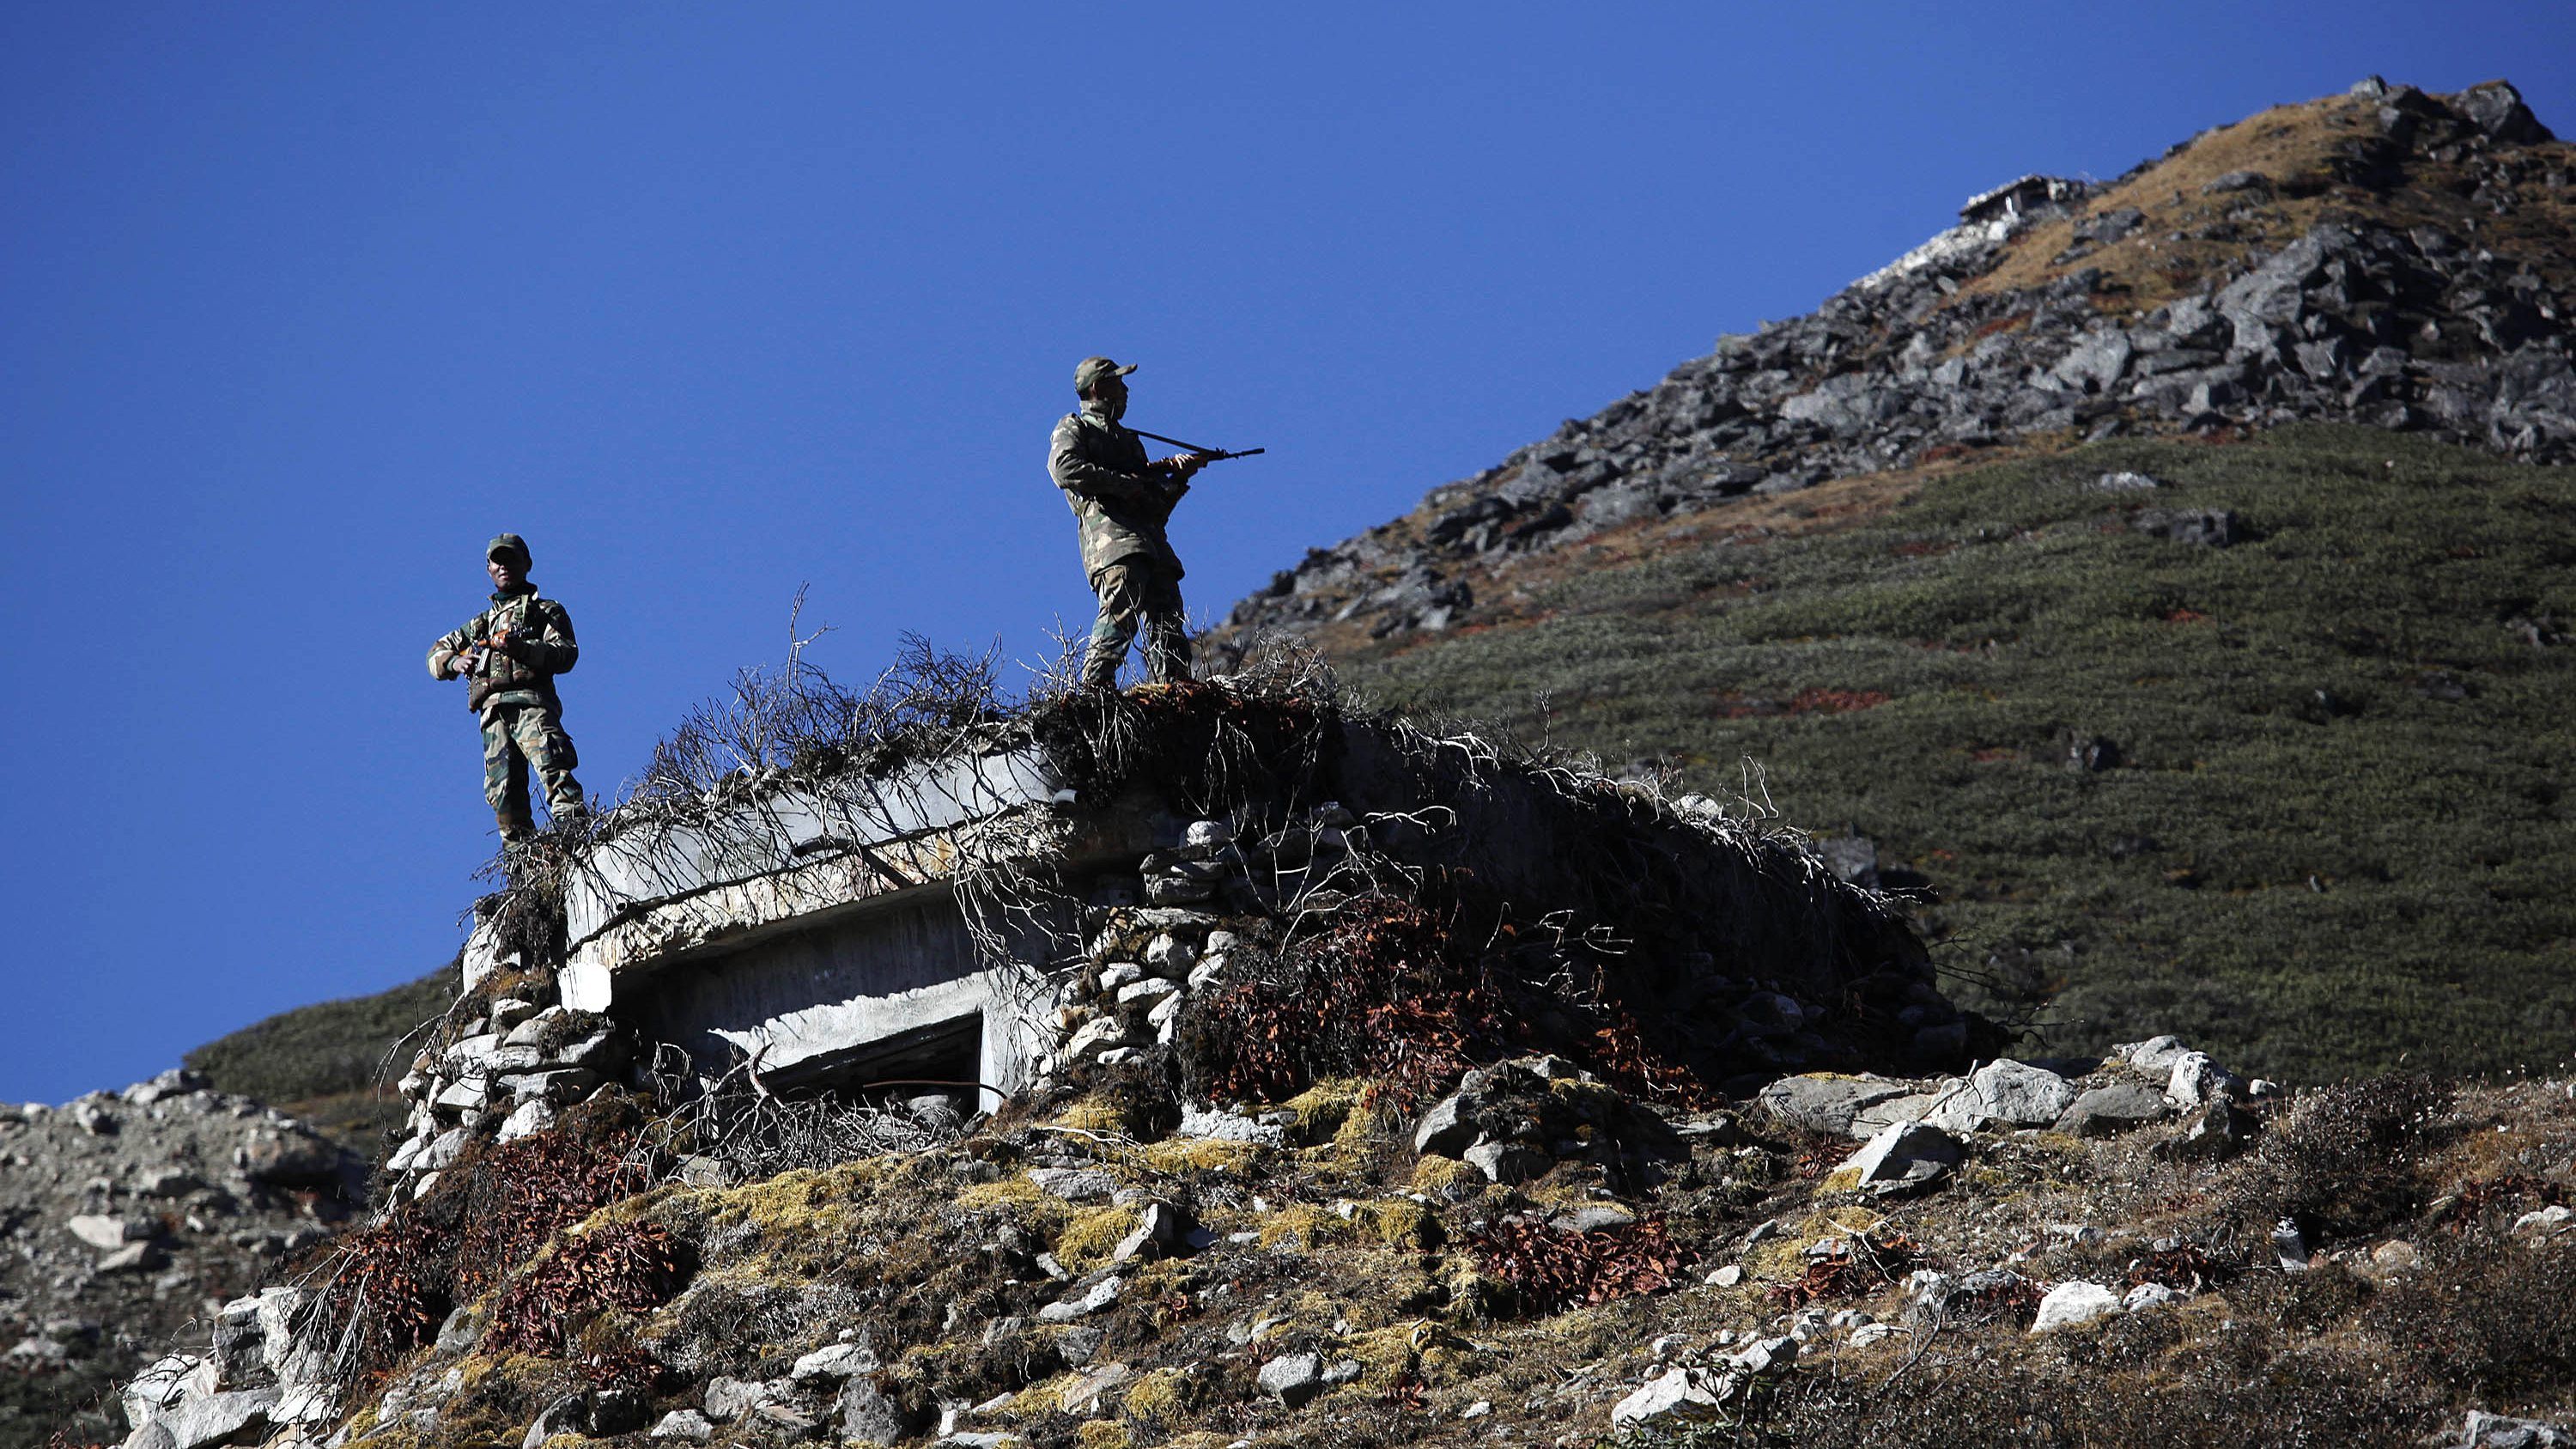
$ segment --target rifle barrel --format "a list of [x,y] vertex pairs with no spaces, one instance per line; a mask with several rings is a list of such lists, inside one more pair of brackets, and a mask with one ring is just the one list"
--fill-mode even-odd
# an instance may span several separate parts
[[1235,458],[1253,456],[1267,452],[1265,448],[1236,451],[1207,447],[1138,429],[1128,429],[1139,437],[1181,448],[1191,452],[1214,455],[1224,458]]

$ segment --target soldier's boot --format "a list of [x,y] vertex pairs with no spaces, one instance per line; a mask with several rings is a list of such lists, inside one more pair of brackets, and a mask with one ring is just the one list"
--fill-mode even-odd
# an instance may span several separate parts
[[533,821],[529,816],[504,809],[496,812],[496,819],[499,831],[504,841],[511,844],[522,843],[533,837],[535,830]]

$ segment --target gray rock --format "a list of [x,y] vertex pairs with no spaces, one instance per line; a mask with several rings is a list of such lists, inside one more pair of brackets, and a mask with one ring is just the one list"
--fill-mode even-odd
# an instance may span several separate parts
[[218,1386],[218,1364],[205,1357],[174,1353],[157,1360],[123,1387],[119,1400],[129,1426],[138,1428],[156,1415],[188,1399],[213,1394]]
[[1850,1186],[1877,1195],[1888,1195],[1925,1186],[1959,1163],[1964,1156],[1961,1146],[1949,1133],[1925,1123],[1899,1123],[1886,1128],[1838,1167],[1828,1182],[1851,1173]]
[[804,1355],[795,1361],[789,1375],[791,1382],[802,1384],[842,1382],[858,1374],[874,1372],[882,1366],[871,1343],[859,1341],[829,1345]]
[[1636,1222],[1636,1216],[1627,1209],[1607,1204],[1595,1204],[1561,1213],[1548,1220],[1549,1227],[1561,1232],[1577,1233],[1601,1231],[1630,1226]]
[[1063,1328],[1055,1334],[1053,1342],[1058,1354],[1069,1367],[1082,1367],[1094,1362],[1106,1341],[1106,1330],[1095,1326],[1077,1324]]
[[1048,1194],[1067,1201],[1095,1201],[1109,1198],[1118,1188],[1117,1179],[1107,1172],[1089,1168],[1035,1168],[1028,1173],[1031,1182]]
[[692,1409],[679,1409],[666,1414],[648,1433],[648,1438],[659,1440],[677,1440],[695,1444],[705,1444],[712,1438],[714,1430],[711,1421],[700,1411]]
[[741,1417],[758,1405],[776,1398],[785,1388],[784,1382],[749,1381],[718,1375],[708,1381],[702,1400],[703,1410],[707,1417],[719,1423],[730,1422]]
[[2169,1110],[2161,1094],[2136,1083],[2121,1082],[2089,1089],[2078,1095],[2059,1125],[2059,1129],[2082,1136],[2112,1136],[2163,1119]]
[[1916,1089],[1910,1083],[1869,1076],[1806,1075],[1781,1078],[1761,1088],[1756,1100],[1774,1116],[1805,1131],[1849,1136],[1857,1114],[1870,1106],[1909,1095]]
[[1511,1141],[1481,1141],[1466,1150],[1462,1158],[1484,1174],[1488,1180],[1506,1185],[1525,1183],[1543,1175],[1555,1166],[1554,1159],[1541,1150]]
[[130,1235],[130,1224],[126,1219],[100,1214],[74,1215],[65,1225],[70,1234],[83,1243],[100,1250],[119,1250],[135,1238]]
[[2073,1085],[2057,1074],[2022,1062],[2005,1059],[1990,1063],[1973,1074],[1971,1082],[1987,1118],[2022,1126],[2041,1126],[2053,1123],[2070,1107],[2078,1094]]
[[1323,1390],[1322,1363],[1319,1354],[1299,1353],[1273,1359],[1259,1370],[1258,1379],[1260,1388],[1290,1409],[1300,1408]]
[[1134,1379],[1134,1371],[1123,1362],[1105,1365],[1079,1377],[1058,1393],[1058,1406],[1064,1413],[1085,1418],[1099,1416],[1107,1396]]
[[2173,1060],[2165,1094],[2171,1105],[2186,1110],[2202,1106],[2215,1095],[2231,1093],[2242,1085],[2239,1079],[2216,1064],[2206,1054],[2195,1051],[2185,1051]]
[[2041,1299],[2030,1333],[2038,1334],[2081,1325],[2122,1311],[2122,1295],[2112,1288],[2084,1281],[2070,1281],[2056,1285]]
[[1069,1322],[1101,1312],[1115,1305],[1124,1286],[1122,1277],[1111,1276],[1102,1279],[1081,1292],[1041,1308],[1037,1315],[1040,1321],[1050,1323]]
[[436,1334],[435,1346],[440,1353],[457,1356],[471,1352],[479,1343],[487,1327],[488,1313],[484,1308],[471,1303],[457,1306],[446,1318]]
[[1168,1203],[1150,1202],[1141,1209],[1138,1226],[1113,1249],[1112,1261],[1152,1260],[1170,1252],[1183,1241],[1189,1225],[1185,1214]]
[[2472,1410],[2466,1416],[2455,1449],[2576,1449],[2576,1430],[2527,1419],[2513,1418]]
[[1458,1158],[1473,1144],[1477,1135],[1476,1124],[1468,1114],[1463,1094],[1454,1094],[1441,1100],[1423,1114],[1416,1124],[1414,1142],[1417,1155]]
[[242,1441],[256,1441],[269,1427],[270,1411],[280,1401],[280,1391],[273,1387],[217,1393],[187,1400],[159,1415],[158,1422],[171,1433],[174,1449],[200,1449],[204,1446]]
[[537,1449],[558,1434],[589,1435],[593,1430],[592,1405],[586,1396],[578,1394],[557,1397],[534,1417],[523,1437],[521,1449]]
[[841,1393],[837,1406],[842,1438],[845,1442],[881,1446],[897,1444],[906,1436],[908,1427],[898,1406],[871,1378],[862,1376],[851,1379]]
[[1717,1383],[1705,1372],[1675,1365],[1652,1377],[1612,1407],[1609,1418],[1613,1429],[1651,1425],[1678,1425],[1710,1422],[1720,1417],[1723,1411]]
[[521,1103],[497,1130],[496,1141],[508,1142],[535,1135],[552,1128],[557,1122],[557,1111],[542,1095]]
[[2226,173],[2205,184],[2201,189],[2202,194],[2216,195],[2252,191],[2270,192],[2272,183],[2269,178],[2259,172],[2248,170],[2238,170]]

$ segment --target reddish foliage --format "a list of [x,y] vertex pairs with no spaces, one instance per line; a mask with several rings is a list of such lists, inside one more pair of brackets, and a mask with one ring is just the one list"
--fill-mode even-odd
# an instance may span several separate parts
[[354,1361],[366,1372],[380,1371],[434,1335],[451,1304],[449,1247],[446,1233],[420,1213],[406,1209],[342,1239],[333,1249],[329,1277],[315,1308],[322,1322],[345,1326],[354,1336]]
[[1389,897],[1360,902],[1336,927],[1291,949],[1283,979],[1246,981],[1210,998],[1204,1014],[1223,1039],[1207,1089],[1213,1097],[1282,1100],[1308,1087],[1319,1069],[1381,1078],[1391,1103],[1408,1112],[1421,1096],[1464,1070],[1471,1060],[1510,1040],[1503,1003],[1482,970],[1454,962],[1449,934],[1421,908]]
[[2456,1191],[2457,1205],[2448,1222],[2452,1232],[2465,1232],[2498,1210],[2535,1198],[2544,1206],[2565,1205],[2569,1193],[2564,1187],[2526,1174],[2514,1173],[2495,1178],[2464,1182]]
[[620,1143],[558,1130],[490,1148],[477,1162],[457,1256],[456,1295],[459,1301],[477,1296],[541,1248],[550,1238],[607,1205],[644,1189],[649,1179],[639,1164],[630,1163]]
[[2132,1265],[2127,1274],[2126,1285],[2133,1288],[2150,1282],[2196,1292],[2220,1276],[2218,1265],[2196,1244],[2184,1242],[2175,1247],[2152,1252]]
[[2207,621],[2208,615],[2186,607],[2176,607],[2161,615],[2163,622],[2187,624]]
[[557,1356],[569,1350],[571,1334],[589,1316],[608,1307],[645,1312],[669,1300],[684,1277],[681,1249],[666,1229],[654,1224],[622,1224],[602,1227],[564,1240],[554,1252],[503,1291],[494,1304],[483,1351],[495,1354],[516,1352]]
[[1749,698],[1737,692],[1729,692],[1720,696],[1714,710],[1717,717],[1728,719],[1841,713],[1872,708],[1888,703],[1891,697],[1884,692],[1838,689],[1812,685],[1800,691],[1785,702],[1762,698]]
[[1621,1227],[1588,1232],[1565,1232],[1528,1217],[1509,1217],[1467,1235],[1466,1244],[1476,1255],[1480,1270],[1510,1288],[1522,1313],[1542,1316],[1581,1304],[1596,1304],[1673,1287],[1687,1254],[1670,1239],[1663,1218],[1649,1217]]

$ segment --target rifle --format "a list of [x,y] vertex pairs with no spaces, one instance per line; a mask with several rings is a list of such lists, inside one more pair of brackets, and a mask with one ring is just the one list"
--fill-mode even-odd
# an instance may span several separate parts
[[1247,450],[1235,451],[1206,447],[1137,429],[1129,428],[1135,436],[1167,444],[1203,456],[1209,461],[1216,461],[1260,455],[1266,452],[1266,448],[1255,448]]

